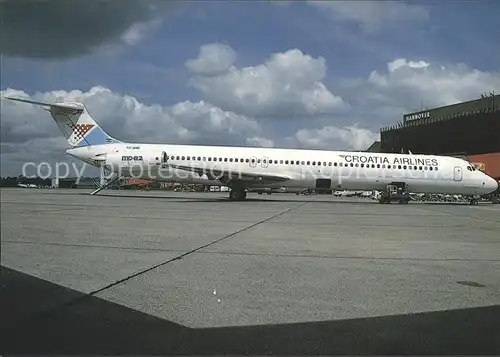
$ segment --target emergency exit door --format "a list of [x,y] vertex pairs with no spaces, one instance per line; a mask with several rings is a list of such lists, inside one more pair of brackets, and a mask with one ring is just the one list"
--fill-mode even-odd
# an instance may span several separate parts
[[462,179],[462,168],[459,166],[455,166],[454,169],[454,176],[453,176],[455,181],[461,181]]

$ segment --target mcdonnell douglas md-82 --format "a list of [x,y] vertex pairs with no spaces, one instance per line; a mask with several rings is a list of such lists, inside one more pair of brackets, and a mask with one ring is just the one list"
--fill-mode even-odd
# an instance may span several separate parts
[[277,188],[347,190],[383,190],[393,182],[404,182],[410,192],[471,195],[474,202],[479,196],[498,190],[498,181],[473,167],[471,163],[461,158],[444,156],[403,154],[268,148],[184,145],[150,144],[123,142],[108,135],[90,115],[84,104],[76,102],[46,103],[24,99],[7,97],[7,99],[43,106],[50,113],[71,146],[66,153],[82,161],[113,173],[115,177],[91,193],[95,194],[120,178],[133,177],[166,182],[193,183],[230,187],[229,199],[239,201],[246,199],[246,190],[253,188]]

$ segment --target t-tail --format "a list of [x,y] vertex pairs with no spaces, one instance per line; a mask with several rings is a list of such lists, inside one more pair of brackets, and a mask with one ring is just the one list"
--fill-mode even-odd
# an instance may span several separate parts
[[51,115],[67,140],[72,147],[78,147],[94,145],[100,145],[116,143],[122,142],[107,134],[97,123],[91,116],[83,103],[75,102],[49,103],[40,102],[19,98],[5,97],[5,99],[43,106]]

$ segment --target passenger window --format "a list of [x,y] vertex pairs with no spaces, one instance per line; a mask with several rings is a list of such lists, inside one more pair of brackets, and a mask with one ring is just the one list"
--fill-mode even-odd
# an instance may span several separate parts
[[187,160],[190,160],[190,156],[187,156]]

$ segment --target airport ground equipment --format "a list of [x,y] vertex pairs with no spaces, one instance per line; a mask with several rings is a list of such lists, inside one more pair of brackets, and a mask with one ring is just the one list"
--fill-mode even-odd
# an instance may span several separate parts
[[379,203],[384,204],[398,201],[397,202],[401,204],[407,204],[410,200],[410,196],[407,184],[404,182],[391,182],[385,189],[380,196]]

